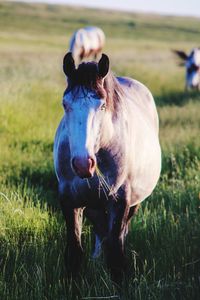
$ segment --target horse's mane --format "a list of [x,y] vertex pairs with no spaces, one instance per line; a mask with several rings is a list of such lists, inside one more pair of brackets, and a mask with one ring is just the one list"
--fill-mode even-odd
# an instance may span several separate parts
[[121,86],[116,78],[110,70],[103,80],[98,74],[98,67],[97,63],[93,62],[89,62],[87,63],[81,63],[78,67],[73,73],[69,79],[68,77],[68,86],[66,92],[70,90],[71,91],[77,88],[86,88],[87,90],[91,90],[95,92],[98,96],[102,98],[106,98],[107,107],[111,110],[116,112],[121,101],[124,92]]

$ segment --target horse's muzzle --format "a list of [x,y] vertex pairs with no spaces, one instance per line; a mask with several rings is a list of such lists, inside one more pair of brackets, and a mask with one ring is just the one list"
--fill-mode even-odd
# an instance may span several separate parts
[[80,157],[74,157],[71,162],[72,166],[72,167],[74,171],[79,177],[83,179],[84,178],[89,178],[93,176],[95,171],[96,166],[96,162],[94,158],[90,157],[86,158]]

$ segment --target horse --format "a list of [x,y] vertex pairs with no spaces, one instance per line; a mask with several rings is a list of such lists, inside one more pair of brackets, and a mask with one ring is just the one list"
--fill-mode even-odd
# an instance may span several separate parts
[[183,61],[186,69],[186,80],[185,89],[187,90],[191,89],[196,90],[200,90],[200,48],[193,48],[189,55],[184,52],[184,51],[177,50],[173,50],[176,55]]
[[96,59],[98,55],[102,50],[103,47],[105,43],[105,36],[104,32],[100,28],[92,26],[87,26],[89,27],[81,28],[75,32],[74,33],[70,41],[70,45],[69,50],[72,54],[76,63],[78,63],[84,59],[85,58],[89,58],[87,57],[93,56],[94,59]]
[[68,52],[63,58],[63,70],[67,79],[67,86],[64,92],[62,102],[64,113],[56,132],[54,144],[54,161],[55,171],[58,181],[58,185],[60,204],[66,223],[67,229],[65,257],[66,265],[69,274],[76,274],[79,270],[83,253],[81,238],[83,211],[86,217],[92,223],[95,235],[93,258],[100,256],[102,245],[105,255],[107,265],[113,275],[117,277],[126,270],[127,262],[124,251],[125,238],[128,232],[128,226],[132,217],[136,212],[141,202],[151,194],[156,185],[160,175],[161,165],[161,150],[158,137],[159,127],[158,115],[153,97],[149,90],[141,83],[128,77],[115,77],[109,67],[109,57],[104,53],[98,62],[83,62],[76,68],[72,53]]

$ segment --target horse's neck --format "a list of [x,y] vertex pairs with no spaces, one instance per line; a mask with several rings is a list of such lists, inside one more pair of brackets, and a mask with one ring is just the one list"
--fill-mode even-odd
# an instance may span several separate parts
[[115,179],[114,190],[116,190],[123,184],[128,172],[130,155],[130,150],[131,152],[130,146],[129,129],[127,125],[127,121],[122,112],[121,111],[118,116],[112,120],[112,124],[106,123],[105,129],[103,130],[104,134],[104,140],[102,140],[107,142],[101,144],[101,149],[105,150],[110,158],[110,162],[113,160],[116,167],[113,171],[115,174]]

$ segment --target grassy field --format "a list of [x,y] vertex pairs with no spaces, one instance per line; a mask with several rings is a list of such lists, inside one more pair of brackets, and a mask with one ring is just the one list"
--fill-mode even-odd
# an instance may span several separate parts
[[[200,299],[200,137],[200,93],[184,94],[184,70],[177,65],[171,49],[183,49],[188,51],[195,46],[200,46],[200,19],[168,17],[91,10],[87,9],[45,5],[31,5],[0,2],[0,185],[0,300],[39,299],[73,300],[118,295],[122,300],[169,299]],[[57,184],[53,169],[52,152],[54,134],[62,114],[61,100],[65,85],[65,79],[62,72],[62,57],[67,50],[70,36],[76,28],[91,24],[99,26],[105,31],[107,39],[105,51],[110,57],[113,71],[118,75],[128,75],[141,81],[149,87],[155,97],[160,117],[160,138],[163,152],[162,175],[155,192],[143,203],[139,212],[132,223],[126,246],[131,272],[125,277],[120,291],[113,283],[103,261],[103,257],[95,261],[90,259],[91,243],[91,227],[85,222],[83,233],[85,256],[84,263],[79,278],[73,282],[65,280],[63,257],[65,241],[65,226],[57,201]]]

